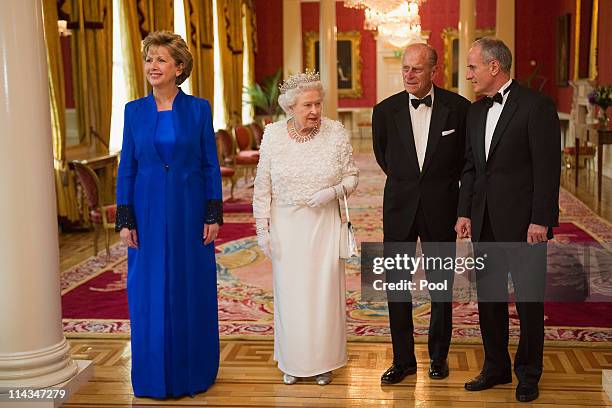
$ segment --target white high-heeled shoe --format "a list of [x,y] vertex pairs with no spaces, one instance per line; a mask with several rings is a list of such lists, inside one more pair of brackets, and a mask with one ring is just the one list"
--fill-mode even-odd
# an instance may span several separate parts
[[289,385],[295,384],[297,382],[298,378],[289,374],[285,373],[283,375],[283,380],[284,384]]
[[317,384],[322,386],[326,385],[330,383],[332,379],[332,372],[330,371],[328,372],[317,375],[315,379]]

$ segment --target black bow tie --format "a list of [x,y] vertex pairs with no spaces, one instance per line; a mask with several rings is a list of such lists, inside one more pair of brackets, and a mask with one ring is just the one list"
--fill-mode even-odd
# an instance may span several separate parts
[[418,108],[420,104],[424,104],[428,107],[430,107],[432,106],[432,102],[431,95],[428,95],[422,99],[410,99],[411,102],[414,108],[416,109]]
[[485,103],[488,108],[491,108],[495,102],[499,103],[500,105],[503,103],[503,99],[502,94],[498,92],[492,97],[488,97],[490,96],[485,97]]

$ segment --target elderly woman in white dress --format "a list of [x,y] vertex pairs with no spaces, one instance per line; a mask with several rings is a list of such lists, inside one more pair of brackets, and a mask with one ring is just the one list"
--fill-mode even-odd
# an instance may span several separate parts
[[260,149],[260,158],[255,181],[253,205],[259,247],[272,261],[274,288],[274,317],[275,329],[274,356],[286,384],[293,384],[299,378],[316,376],[316,383],[323,386],[331,381],[332,371],[345,365],[347,361],[346,341],[344,261],[339,258],[339,250],[341,222],[339,214],[338,199],[353,192],[358,184],[358,170],[353,161],[349,135],[341,123],[320,116],[324,91],[318,74],[308,72],[293,75],[284,82],[280,89],[279,104],[290,118],[266,126]]

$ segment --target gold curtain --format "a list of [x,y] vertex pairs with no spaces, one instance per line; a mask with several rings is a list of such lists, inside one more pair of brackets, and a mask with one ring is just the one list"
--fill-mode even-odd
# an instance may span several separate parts
[[73,178],[68,176],[68,170],[65,156],[66,144],[65,101],[64,74],[60,40],[57,23],[58,19],[57,0],[43,0],[43,15],[48,68],[50,103],[52,138],[54,161],[55,183],[57,210],[58,216],[66,218],[72,222],[79,218],[74,185],[69,185],[74,183]]
[[174,31],[174,0],[137,0],[137,8],[140,24],[141,36],[143,40],[151,31],[163,30]]
[[242,85],[243,81],[242,74],[243,68],[242,64],[243,52],[242,7],[242,1],[236,0],[217,0],[218,19],[220,52],[224,87],[224,104],[227,117],[228,126],[233,126],[241,123],[242,115]]
[[184,0],[184,4],[187,33],[187,42],[194,58],[194,66],[190,77],[191,81],[192,94],[207,99],[212,105],[214,102],[214,55],[213,0]]
[[[247,69],[244,75],[245,82],[247,86],[254,84],[255,80],[255,66],[254,68],[255,54],[257,51],[257,42],[256,19],[254,0],[243,0],[243,9],[244,49],[243,57],[245,60],[243,64]],[[254,120],[254,108],[250,106],[248,114],[248,119],[250,123]]]
[[128,100],[134,100],[145,96],[146,86],[144,81],[143,62],[141,48],[142,38],[139,21],[138,6],[134,1],[121,1],[120,16],[124,29],[122,49],[123,58],[126,63],[124,72],[128,86],[127,92]]
[[121,0],[120,17],[125,28],[125,33],[123,37],[122,52],[127,67],[128,99],[133,100],[144,96],[150,90],[150,86],[145,82],[142,55],[142,41],[151,31],[162,30],[173,31],[174,19],[173,0]]
[[72,6],[70,20],[77,25],[72,31],[73,58],[73,64],[75,68],[75,99],[78,113],[80,133],[91,137],[91,146],[95,146],[95,151],[99,153],[107,153],[110,136],[110,127],[112,107],[112,41],[113,37],[112,26],[112,0],[72,0]]

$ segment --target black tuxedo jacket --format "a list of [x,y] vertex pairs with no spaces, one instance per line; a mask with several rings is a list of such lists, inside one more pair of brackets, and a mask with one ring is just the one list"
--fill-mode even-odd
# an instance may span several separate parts
[[554,103],[548,97],[524,87],[513,81],[504,107],[493,134],[488,160],[485,159],[485,131],[488,108],[484,99],[471,104],[467,118],[466,161],[462,174],[458,216],[472,218],[472,240],[478,241],[481,233],[484,217],[488,215],[493,233],[497,242],[526,242],[528,225],[532,223],[549,227],[548,236],[552,239],[552,227],[558,225],[559,210],[558,203],[560,180],[560,126]]
[[409,94],[404,91],[387,98],[374,107],[372,122],[374,152],[378,163],[387,176],[384,192],[383,217],[383,225],[385,241],[402,241],[409,231],[414,221],[418,206],[421,205],[430,239],[436,241],[447,241],[455,236],[454,229],[458,199],[460,174],[464,163],[465,129],[466,115],[470,104],[468,100],[456,94],[434,86],[434,97],[427,145],[422,172],[419,168],[410,115],[409,103]]

